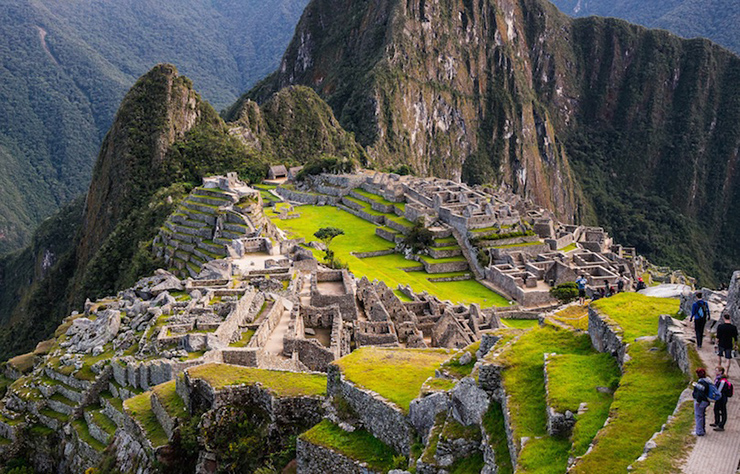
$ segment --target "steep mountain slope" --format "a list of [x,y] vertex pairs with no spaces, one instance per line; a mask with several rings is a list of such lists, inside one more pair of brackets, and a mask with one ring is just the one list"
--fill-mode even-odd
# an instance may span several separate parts
[[124,99],[109,133],[103,143],[86,199],[78,201],[44,222],[30,247],[0,259],[0,359],[25,350],[47,335],[72,309],[81,309],[85,299],[106,296],[130,285],[162,264],[152,257],[151,243],[159,228],[184,196],[207,175],[236,170],[247,182],[261,180],[266,174],[268,162],[299,164],[326,153],[366,162],[365,153],[350,134],[342,130],[330,109],[311,89],[303,87],[286,88],[261,107],[247,102],[237,123],[227,125],[194,90],[191,81],[178,73],[174,66],[163,64],[155,67],[138,81]]
[[405,2],[399,0],[365,3],[314,0],[309,4],[278,70],[246,95],[259,101],[288,84],[305,84],[315,89],[332,107],[345,128],[356,133],[378,167],[409,161],[419,173],[459,177],[471,182],[500,182],[556,210],[562,218],[605,225],[622,242],[635,245],[656,262],[681,266],[710,284],[729,276],[729,269],[740,264],[740,223],[730,210],[740,205],[740,178],[736,172],[740,131],[740,58],[704,40],[682,40],[663,31],[649,30],[617,20],[593,18],[571,20],[546,1],[536,0]]
[[287,43],[306,0],[265,1],[199,0],[174,1],[129,0],[115,1],[0,0],[0,108],[0,254],[16,249],[29,242],[32,230],[44,218],[87,189],[96,154],[122,97],[137,77],[159,62],[174,61],[195,80],[207,99],[219,107],[227,106],[244,90],[275,67]]
[[740,32],[737,28],[740,18],[740,4],[735,0],[715,0],[711,1],[691,0],[657,0],[653,1],[625,0],[612,1],[608,0],[553,0],[554,4],[567,14],[578,17],[595,15],[620,18],[649,27],[665,29],[687,38],[704,37],[712,40],[736,53],[740,53]]

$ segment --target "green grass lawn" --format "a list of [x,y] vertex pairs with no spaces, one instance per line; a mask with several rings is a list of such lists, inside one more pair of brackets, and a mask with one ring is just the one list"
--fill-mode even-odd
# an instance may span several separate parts
[[151,392],[145,392],[124,401],[123,405],[126,412],[136,420],[143,428],[149,440],[154,448],[168,444],[168,438],[164,430],[157,419],[151,407]]
[[[421,263],[404,259],[402,255],[396,253],[384,256],[359,259],[349,252],[368,252],[395,248],[393,244],[375,235],[375,225],[349,213],[330,206],[301,206],[295,209],[302,215],[300,219],[280,220],[272,211],[266,211],[276,225],[295,237],[303,237],[307,241],[318,240],[313,235],[319,228],[332,226],[344,229],[345,235],[334,238],[330,247],[341,261],[348,263],[350,270],[359,278],[365,275],[371,281],[376,279],[384,281],[388,286],[395,289],[400,284],[409,284],[415,292],[425,291],[441,299],[463,304],[479,303],[482,307],[501,306],[508,306],[507,300],[474,280],[468,280],[453,282],[430,282],[426,278],[445,276],[446,274],[428,274],[424,272],[405,272],[399,269],[417,266]],[[323,257],[323,252],[311,249],[320,261]]]
[[517,441],[522,437],[531,438],[519,454],[517,473],[560,474],[565,473],[572,444],[569,439],[559,439],[548,436],[546,426],[546,404],[544,382],[544,353],[572,354],[593,357],[598,355],[591,346],[588,334],[578,334],[571,331],[547,326],[529,329],[501,353],[500,360],[506,369],[503,371],[504,385],[509,396],[511,423]]
[[621,327],[625,342],[629,342],[638,337],[656,335],[658,330],[658,316],[662,314],[676,315],[679,310],[679,300],[675,299],[652,297],[630,292],[624,292],[611,297],[595,301],[592,306],[602,313],[606,315]]
[[558,249],[558,251],[565,252],[565,253],[569,252],[578,248],[577,244],[575,243],[571,243],[571,244],[565,247]]
[[491,445],[495,454],[495,462],[498,468],[498,474],[513,474],[513,468],[511,462],[511,457],[507,440],[505,425],[505,420],[501,404],[495,401],[491,401],[489,408],[485,415],[483,416],[482,425],[484,429],[490,437]]
[[241,336],[239,340],[235,342],[230,344],[230,347],[245,347],[248,345],[256,331],[252,329],[249,329],[241,333]]
[[535,327],[539,325],[539,319],[506,319],[502,318],[501,320],[502,324],[506,327],[513,328],[530,328]]
[[183,400],[181,398],[176,392],[176,381],[174,380],[153,387],[152,390],[156,395],[159,401],[163,406],[169,415],[174,418],[181,418],[188,417],[189,414]]
[[334,362],[341,370],[347,379],[357,384],[375,392],[397,405],[404,413],[408,413],[410,402],[418,397],[422,384],[430,377],[434,375],[436,369],[451,356],[451,352],[445,349],[397,349],[373,347],[364,347]]
[[662,425],[675,408],[679,395],[687,385],[687,380],[665,349],[665,345],[659,341],[640,341],[630,344],[629,354],[632,358],[624,365],[624,372],[619,389],[615,392],[610,415],[611,421],[597,436],[594,448],[577,463],[572,472],[576,474],[587,474],[597,472],[607,474],[627,473],[627,467],[641,455],[644,445],[655,432],[660,430]]
[[691,434],[694,424],[694,410],[692,401],[687,401],[682,404],[673,420],[668,423],[664,432],[655,439],[657,446],[648,455],[644,461],[633,464],[634,470],[629,471],[634,474],[648,474],[679,473],[683,462],[688,456],[697,438]]
[[363,429],[356,430],[351,433],[343,430],[328,420],[324,420],[300,436],[304,440],[313,444],[325,447],[342,454],[348,458],[367,463],[368,467],[375,471],[386,472],[394,467],[394,461],[395,451]]
[[576,420],[571,439],[573,445],[571,451],[571,456],[580,456],[586,452],[591,442],[603,425],[609,414],[610,406],[613,400],[613,395],[596,391],[598,386],[616,389],[620,376],[618,364],[610,354],[601,353],[585,355],[566,354],[553,356],[548,363],[549,403],[557,412],[564,413],[567,409],[576,414],[580,404],[584,402],[588,403],[588,408],[582,415],[576,415]]
[[326,392],[326,376],[322,375],[258,369],[224,364],[218,364],[210,363],[189,369],[188,373],[191,378],[197,378],[205,380],[215,389],[219,389],[229,386],[244,384],[253,384],[260,383],[278,396],[292,397],[299,396],[323,396]]

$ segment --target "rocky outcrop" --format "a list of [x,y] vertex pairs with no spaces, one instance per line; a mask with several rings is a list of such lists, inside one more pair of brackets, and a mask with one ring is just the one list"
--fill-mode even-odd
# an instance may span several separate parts
[[727,300],[727,305],[725,309],[731,316],[732,323],[736,326],[740,328],[740,270],[733,273],[729,288]]

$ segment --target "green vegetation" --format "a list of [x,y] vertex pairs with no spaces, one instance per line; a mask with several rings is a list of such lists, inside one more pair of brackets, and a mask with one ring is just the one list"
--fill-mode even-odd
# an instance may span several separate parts
[[534,327],[539,325],[539,319],[502,319],[501,321],[503,325],[507,327],[512,328],[524,329]]
[[549,405],[562,414],[567,410],[577,414],[580,404],[584,402],[588,404],[588,409],[582,414],[576,415],[576,422],[571,439],[572,446],[570,455],[579,456],[585,453],[591,441],[603,425],[608,416],[613,397],[610,393],[602,393],[595,388],[604,387],[614,391],[619,384],[620,372],[615,360],[608,352],[599,354],[581,355],[568,354],[552,356],[548,363]]
[[578,248],[578,245],[575,243],[573,243],[565,247],[558,249],[558,251],[562,252],[567,253]]
[[677,315],[679,308],[679,301],[675,299],[670,299],[645,296],[637,293],[625,292],[611,297],[598,300],[591,305],[601,313],[605,314],[620,327],[623,332],[625,342],[629,342],[636,338],[643,336],[656,335],[658,328],[658,316],[662,314]]
[[482,426],[488,435],[491,442],[491,446],[495,453],[495,460],[499,474],[513,474],[513,471],[505,427],[505,420],[501,404],[495,401],[491,401],[489,408],[482,420]]
[[[528,330],[516,341],[504,349],[500,357],[505,369],[503,373],[504,383],[509,398],[511,417],[511,424],[517,440],[523,437],[530,437],[529,442],[522,448],[518,462],[520,472],[555,473],[565,472],[572,445],[571,440],[554,438],[547,435],[546,424],[546,405],[543,366],[543,353],[570,354],[584,356],[584,362],[589,359],[600,360],[600,356],[591,346],[588,334],[577,334],[572,331],[546,326]],[[600,424],[606,420],[606,413],[600,413]],[[587,445],[590,439],[585,439],[586,432],[582,441]]]
[[215,364],[211,363],[195,367],[188,370],[189,377],[206,380],[216,390],[229,386],[244,384],[253,384],[260,383],[278,396],[292,397],[297,396],[323,396],[326,392],[326,376],[323,375],[267,370],[223,364]]
[[[440,370],[441,370],[459,379],[463,378],[470,375],[477,360],[475,356],[476,351],[480,348],[480,341],[477,341],[458,352],[455,356],[441,365]],[[466,352],[473,356],[468,364],[460,364],[459,360]]]
[[579,294],[576,282],[567,282],[558,285],[554,287],[549,290],[550,295],[557,299],[562,304],[566,304],[577,299]]
[[551,319],[579,330],[586,331],[588,330],[588,306],[572,305],[564,309],[560,310],[553,315]]
[[657,446],[650,451],[646,459],[641,462],[634,463],[631,473],[640,474],[648,474],[677,473],[681,472],[682,463],[688,456],[697,438],[691,434],[694,424],[693,401],[687,401],[680,406],[674,419],[667,423],[666,428],[655,440]]
[[363,429],[356,430],[350,434],[328,420],[324,420],[299,437],[303,440],[335,451],[355,460],[367,463],[370,469],[386,472],[396,467],[394,460],[395,453],[391,448]]
[[145,432],[147,437],[154,447],[165,446],[168,442],[168,438],[164,430],[157,419],[151,407],[151,392],[145,392],[128,399],[123,402],[124,410],[129,414],[141,425]]
[[176,391],[176,380],[171,381],[153,387],[152,389],[158,400],[162,405],[170,416],[174,418],[184,418],[189,416],[189,413],[185,404]]
[[27,373],[31,371],[34,365],[35,361],[35,354],[33,352],[17,356],[9,360],[7,363],[22,374]]
[[442,349],[390,349],[374,347],[363,347],[334,362],[340,368],[347,379],[377,393],[398,406],[404,413],[408,413],[410,401],[418,397],[421,386],[450,355],[449,351]]
[[[673,411],[679,396],[686,386],[686,379],[660,341],[649,342],[639,341],[630,344],[629,354],[632,359],[624,364],[624,372],[619,389],[615,392],[610,414],[611,422],[597,434],[595,447],[575,466],[573,472],[577,474],[591,473],[597,471],[604,474],[621,473],[642,453],[645,443],[662,425]],[[661,397],[653,396],[656,390],[660,391]]]
[[[360,259],[350,254],[354,251],[366,252],[390,249],[394,247],[391,243],[375,235],[376,226],[351,214],[330,206],[300,206],[301,218],[282,221],[277,218],[275,213],[268,210],[267,214],[278,227],[295,236],[311,240],[314,233],[322,227],[334,226],[344,229],[345,235],[333,239],[332,249],[340,260],[347,263],[356,277],[367,276],[371,281],[377,279],[386,282],[390,288],[396,288],[398,284],[409,285],[417,292],[427,291],[441,299],[465,304],[478,303],[483,307],[498,306],[508,306],[508,301],[474,280],[432,283],[426,279],[431,276],[442,277],[447,274],[437,274],[431,275],[424,272],[404,272],[401,268],[420,266],[417,262],[406,260],[399,254],[392,254],[384,256]],[[321,252],[312,249],[317,258],[322,258]]]
[[256,331],[252,329],[250,329],[241,333],[241,336],[239,340],[231,344],[230,343],[230,347],[245,347],[248,345]]
[[71,422],[81,440],[83,441],[97,451],[102,452],[107,447],[94,438],[92,436],[89,431],[89,428],[87,424],[84,419],[78,419]]

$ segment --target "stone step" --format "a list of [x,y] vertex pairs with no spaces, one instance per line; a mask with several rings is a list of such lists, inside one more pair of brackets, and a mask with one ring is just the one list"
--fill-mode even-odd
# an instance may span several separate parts
[[44,396],[46,398],[50,398],[55,393],[59,393],[68,399],[78,404],[82,402],[83,396],[83,392],[61,381],[56,380],[44,375],[36,385],[39,390]]
[[187,200],[194,203],[203,204],[207,206],[213,206],[220,207],[230,205],[234,203],[229,199],[217,198],[212,196],[208,196],[203,194],[192,194],[188,196]]
[[73,420],[72,424],[79,439],[79,440],[87,445],[95,451],[101,453],[105,450],[107,443],[103,443],[93,436],[84,418]]
[[69,416],[58,412],[53,410],[49,408],[46,408],[38,411],[38,418],[41,423],[45,426],[53,430],[57,431],[69,421]]
[[99,409],[86,409],[84,412],[84,417],[88,427],[91,436],[102,444],[107,445],[114,435],[118,427],[115,423],[102,412],[102,409],[98,408]]
[[182,213],[186,216],[188,220],[193,221],[202,222],[206,225],[211,226],[215,225],[216,221],[216,217],[214,213],[208,212],[204,212],[197,209],[187,207],[184,202],[178,209],[178,213]]
[[230,202],[235,202],[236,198],[234,194],[217,188],[213,188],[197,187],[192,193],[198,195],[207,196]]
[[[216,217],[219,207],[197,202],[187,200],[183,202],[184,213],[188,214],[191,219],[200,220],[214,224],[215,224]],[[207,215],[212,217],[211,222],[199,216],[200,215]]]
[[47,399],[46,402],[47,406],[52,410],[65,415],[71,416],[77,404],[73,401],[65,397],[60,393],[57,392]]
[[115,397],[109,392],[102,392],[100,395],[100,401],[103,413],[115,423],[118,427],[123,428],[125,424],[125,418],[123,410],[123,400]]

